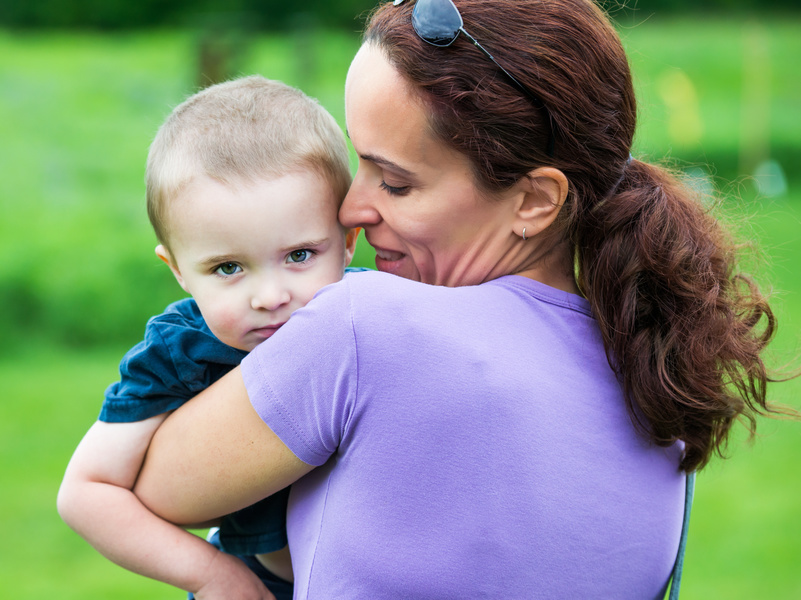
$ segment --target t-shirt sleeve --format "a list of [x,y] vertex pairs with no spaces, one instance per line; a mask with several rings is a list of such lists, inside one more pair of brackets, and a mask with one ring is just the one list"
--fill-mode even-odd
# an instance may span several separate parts
[[336,452],[345,434],[356,402],[358,385],[358,364],[356,342],[352,323],[350,286],[347,278],[325,288],[308,304],[294,313],[292,317],[277,333],[254,349],[242,363],[242,374],[252,405],[261,418],[298,458],[310,465],[321,466]]
[[193,303],[187,300],[173,305],[166,311],[148,322],[143,340],[126,353],[120,364],[120,380],[107,387],[99,420],[107,422],[136,422],[175,409],[217,380],[240,362],[245,353],[227,346],[211,334]]

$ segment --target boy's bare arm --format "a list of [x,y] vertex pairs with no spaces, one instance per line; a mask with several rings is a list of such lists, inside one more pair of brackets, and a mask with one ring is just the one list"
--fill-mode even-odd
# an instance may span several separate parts
[[58,496],[58,510],[64,521],[107,558],[132,571],[192,592],[199,598],[224,598],[236,586],[243,586],[241,598],[273,598],[256,576],[239,560],[222,553],[200,538],[158,517],[149,511],[131,491],[138,475],[150,440],[167,415],[160,415],[140,422],[128,423],[111,423],[97,422],[89,429],[70,460]]

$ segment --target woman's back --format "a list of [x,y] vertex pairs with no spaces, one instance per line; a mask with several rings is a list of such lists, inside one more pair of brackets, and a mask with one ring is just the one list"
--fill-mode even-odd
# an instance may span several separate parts
[[[311,464],[327,463],[293,486],[289,515],[290,542],[299,597],[414,598],[656,597],[663,591],[675,559],[682,519],[684,476],[678,469],[681,447],[657,448],[635,433],[618,384],[608,364],[597,327],[585,300],[521,277],[507,277],[479,286],[451,288],[429,286],[378,273],[353,276],[326,290],[304,310],[299,311],[259,357],[246,363],[244,374],[252,400],[263,419],[298,457]],[[319,342],[302,348],[297,341],[312,338],[307,328],[314,328]]]

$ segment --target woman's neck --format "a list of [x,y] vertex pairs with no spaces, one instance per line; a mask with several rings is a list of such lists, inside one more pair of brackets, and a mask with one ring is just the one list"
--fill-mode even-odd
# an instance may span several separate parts
[[529,278],[554,288],[581,296],[582,295],[576,282],[572,257],[572,253],[567,242],[563,241],[551,247],[547,252],[533,254],[530,261],[512,274]]

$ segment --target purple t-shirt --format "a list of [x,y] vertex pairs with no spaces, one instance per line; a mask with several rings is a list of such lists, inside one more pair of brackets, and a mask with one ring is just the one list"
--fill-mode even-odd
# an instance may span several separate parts
[[682,521],[685,477],[677,470],[682,447],[660,448],[648,444],[633,428],[617,381],[606,360],[597,325],[585,300],[520,276],[508,276],[482,285],[452,288],[425,285],[377,272],[355,275],[324,289],[274,336],[252,352],[241,364],[250,400],[263,420],[302,461],[319,467],[292,486],[288,514],[288,533],[296,580],[296,598],[394,599],[399,598],[657,598],[664,591],[677,551]]

